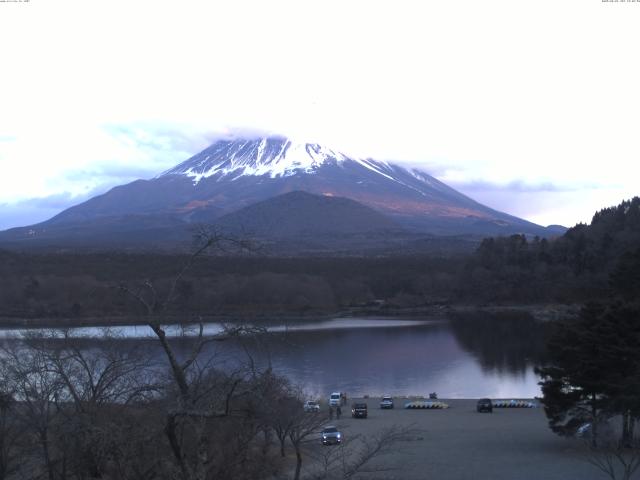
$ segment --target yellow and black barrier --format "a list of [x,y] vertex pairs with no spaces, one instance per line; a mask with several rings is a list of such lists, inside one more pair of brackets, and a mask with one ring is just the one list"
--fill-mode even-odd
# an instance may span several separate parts
[[537,404],[535,402],[523,400],[493,400],[492,403],[494,408],[536,408]]
[[423,401],[412,401],[414,402],[409,402],[405,404],[404,409],[444,409],[449,408],[449,405],[443,402]]

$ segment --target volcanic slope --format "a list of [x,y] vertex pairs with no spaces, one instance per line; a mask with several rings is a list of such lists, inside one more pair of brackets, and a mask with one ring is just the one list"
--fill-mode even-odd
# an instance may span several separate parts
[[[33,226],[12,229],[0,233],[0,242],[15,244],[55,244],[60,245],[89,243],[116,246],[132,243],[139,244],[170,245],[185,239],[193,223],[213,223],[224,216],[253,204],[291,192],[305,192],[325,197],[340,197],[352,200],[387,217],[390,223],[412,234],[441,235],[474,235],[479,236],[521,233],[545,236],[551,233],[543,227],[487,207],[458,192],[424,172],[416,169],[408,169],[392,163],[354,157],[317,144],[296,142],[284,137],[222,139],[185,161],[150,180],[139,180],[120,186],[64,211],[47,221]],[[299,214],[296,218],[303,223],[294,228],[289,221],[289,231],[302,230],[309,215]],[[244,223],[251,223],[245,215],[262,215],[255,209],[245,212]],[[304,205],[311,208],[315,202],[307,201]]]

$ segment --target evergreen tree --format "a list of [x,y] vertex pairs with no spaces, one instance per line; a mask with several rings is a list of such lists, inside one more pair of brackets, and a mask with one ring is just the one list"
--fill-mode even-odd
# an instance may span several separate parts
[[583,308],[578,319],[559,323],[547,344],[549,364],[536,370],[542,378],[541,384],[543,396],[543,403],[550,427],[556,434],[569,436],[574,435],[579,427],[586,423],[591,423],[594,444],[597,440],[597,425],[601,421],[609,403],[606,386],[608,374],[607,367],[602,361],[602,354],[605,347],[598,339],[597,325],[605,310],[601,305],[591,304]]
[[599,328],[600,340],[606,347],[603,352],[601,361],[610,372],[605,386],[610,402],[609,408],[612,415],[618,414],[622,416],[622,444],[628,444],[632,441],[634,427],[636,419],[640,418],[640,310],[632,305],[616,303],[610,306],[605,313]]
[[636,419],[640,417],[640,309],[629,304],[613,303],[607,306],[592,303],[583,308],[577,320],[561,322],[548,342],[549,365],[537,370],[542,377],[543,404],[552,430],[561,435],[573,435],[581,425],[589,422],[592,426],[592,439],[595,447],[597,440],[597,427],[602,421],[619,414],[623,418],[622,442],[627,443],[631,440]]
[[628,302],[640,301],[640,248],[632,252],[627,252],[621,256],[616,267],[610,277],[610,285],[613,291],[614,295],[618,295]]

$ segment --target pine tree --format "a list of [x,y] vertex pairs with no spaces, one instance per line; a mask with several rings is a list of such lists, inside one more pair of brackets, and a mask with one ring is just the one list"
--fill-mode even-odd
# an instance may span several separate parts
[[620,296],[627,302],[640,301],[640,248],[632,252],[627,252],[620,257],[616,267],[610,276],[610,285],[613,291],[614,295]]
[[549,365],[537,369],[537,373],[544,379],[540,383],[543,395],[543,403],[550,427],[556,434],[569,436],[574,435],[581,425],[589,422],[592,426],[592,437],[594,444],[597,440],[597,427],[608,410],[609,400],[606,387],[608,374],[607,365],[603,365],[602,354],[605,347],[598,339],[597,326],[604,312],[604,306],[591,304],[583,308],[578,319],[559,323],[548,342]]
[[608,305],[590,304],[583,308],[578,319],[560,323],[548,343],[549,364],[537,371],[542,377],[543,404],[552,430],[561,435],[573,435],[581,425],[589,422],[592,426],[592,439],[595,447],[597,440],[597,425],[612,416],[621,415],[623,420],[622,442],[627,443],[631,440],[636,419],[640,417],[640,309],[630,304],[612,303]]

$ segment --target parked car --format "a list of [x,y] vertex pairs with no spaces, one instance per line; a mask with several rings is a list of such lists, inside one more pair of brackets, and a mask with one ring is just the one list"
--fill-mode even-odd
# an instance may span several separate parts
[[367,418],[368,413],[367,404],[365,403],[356,403],[352,404],[352,417],[355,418]]
[[340,444],[342,440],[342,435],[335,426],[327,426],[322,430],[321,437],[321,441],[323,445]]
[[578,427],[576,431],[576,435],[577,437],[586,438],[590,438],[592,434],[592,430],[593,428],[592,423],[585,423]]
[[[596,425],[598,441],[601,442],[608,443],[615,440],[616,435],[612,426],[607,420],[599,420]],[[591,440],[593,436],[593,422],[582,423],[577,429],[576,428],[575,436],[586,440]]]
[[381,400],[380,404],[380,408],[383,409],[392,409],[394,408],[394,404],[393,399],[392,397],[388,395],[384,395]]
[[318,402],[309,400],[304,403],[304,407],[303,407],[305,412],[309,412],[313,413],[321,411],[320,410],[320,406]]
[[346,397],[344,393],[338,392],[332,392],[329,398],[329,406],[332,407],[340,406],[345,404],[345,399]]
[[492,413],[493,407],[493,405],[491,399],[487,398],[483,398],[477,401],[477,412],[485,412]]

